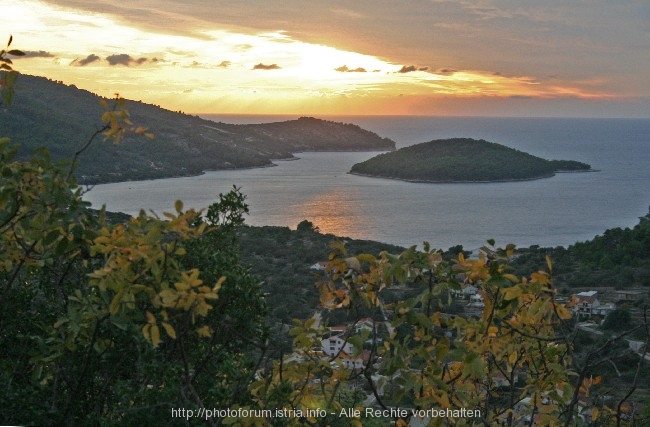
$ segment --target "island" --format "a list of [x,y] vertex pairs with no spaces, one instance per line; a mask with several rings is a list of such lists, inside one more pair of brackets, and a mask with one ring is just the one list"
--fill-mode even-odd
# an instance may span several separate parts
[[365,161],[352,166],[350,173],[365,176],[397,179],[415,182],[444,183],[480,182],[495,182],[529,180],[550,177],[559,172],[591,171],[591,166],[582,162],[567,160],[546,160],[496,143],[468,138],[453,138],[434,140],[402,148],[396,151],[380,154]]

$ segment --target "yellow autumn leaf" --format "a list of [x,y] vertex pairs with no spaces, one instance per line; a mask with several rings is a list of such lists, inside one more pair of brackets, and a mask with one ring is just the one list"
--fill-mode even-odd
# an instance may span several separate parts
[[531,275],[531,281],[542,285],[546,285],[550,284],[550,281],[547,273],[543,272],[539,271],[541,272],[533,273]]
[[510,365],[514,365],[516,362],[518,358],[518,353],[514,352],[512,354],[511,352],[509,356],[508,357],[508,361]]
[[157,347],[160,342],[160,330],[158,326],[154,324],[155,325],[151,325],[151,342],[154,347]]
[[345,259],[345,264],[346,262],[347,267],[359,272],[361,271],[361,265],[359,261],[356,257],[350,257]]
[[142,329],[142,331],[144,338],[148,341],[151,339],[150,334],[151,324],[145,324]]
[[546,256],[546,260],[549,271],[550,272],[552,272],[552,262],[549,256],[547,254]]
[[516,283],[519,281],[517,277],[513,274],[508,273],[501,275],[508,280],[514,283]]
[[148,311],[146,311],[147,322],[150,324],[155,324],[156,322],[155,316],[151,313]]
[[592,410],[591,418],[592,422],[595,422],[597,419],[599,415],[599,411],[597,407],[593,407]]
[[504,299],[507,301],[515,299],[522,295],[523,292],[520,286],[513,286],[513,287],[507,288],[504,289]]
[[182,292],[190,289],[190,285],[180,282],[178,282],[174,284],[174,285],[177,290]]
[[175,330],[172,325],[166,322],[162,322],[162,325],[165,330],[166,334],[172,338],[172,339],[176,339],[176,334]]
[[212,331],[210,327],[206,325],[201,327],[196,330],[197,334],[202,337],[211,337],[212,333]]
[[117,313],[119,311],[121,300],[122,302],[122,297],[124,293],[124,288],[122,288],[113,298],[109,306],[109,313],[113,315]]
[[569,319],[572,317],[571,313],[567,310],[565,306],[561,305],[557,305],[559,306],[556,306],[556,310],[557,314],[560,319]]
[[173,307],[175,304],[179,296],[177,292],[172,289],[163,289],[159,294],[159,296],[161,300],[161,304],[166,307]]

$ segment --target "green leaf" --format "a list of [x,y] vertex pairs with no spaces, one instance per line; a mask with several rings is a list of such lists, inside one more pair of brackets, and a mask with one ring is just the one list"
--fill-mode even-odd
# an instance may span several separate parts
[[490,279],[487,283],[488,285],[500,287],[509,287],[513,285],[511,281],[504,277],[500,275],[490,278]]
[[[5,88],[5,89],[2,94],[3,98],[3,101],[6,106],[10,106],[12,104],[14,91],[13,92],[13,88]],[[4,63],[2,67],[0,67],[0,68],[4,68]]]
[[15,71],[14,71],[7,73],[5,77],[5,83],[8,87],[12,87],[15,83],[17,80],[19,73]]

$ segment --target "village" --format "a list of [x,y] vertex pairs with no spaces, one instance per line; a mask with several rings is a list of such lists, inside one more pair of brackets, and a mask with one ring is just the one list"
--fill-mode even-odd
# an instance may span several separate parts
[[[372,350],[372,345],[381,345],[383,338],[395,332],[386,317],[382,322],[368,318],[359,319],[351,326],[343,325],[327,326],[324,333],[320,338],[320,345],[312,349],[317,356],[329,361],[332,368],[342,368],[353,371],[360,371],[373,365],[373,379],[383,385],[377,391],[381,397],[385,388],[391,382],[391,378],[383,378],[375,372],[382,360],[375,356]],[[555,301],[567,306],[576,322],[575,328],[597,338],[602,337],[613,332],[604,328],[608,316],[619,311],[626,311],[632,321],[641,321],[643,315],[640,302],[650,300],[650,291],[645,288],[618,289],[611,287],[573,288],[570,293],[566,290],[555,297]],[[479,287],[471,284],[463,284],[459,290],[450,290],[451,304],[447,313],[442,313],[442,316],[480,317],[485,306],[484,298]],[[583,419],[587,420],[591,417],[593,401],[589,401],[588,393],[580,395],[577,402],[578,412]],[[629,350],[650,361],[650,351],[643,354],[645,342],[625,337]],[[497,387],[507,388],[513,384],[502,374],[498,372],[492,375],[491,382]],[[529,409],[530,398],[522,400],[514,409],[523,413]],[[375,406],[377,402],[372,393],[368,393],[363,401],[364,406]],[[356,347],[351,338],[362,334],[366,339],[362,348]],[[324,271],[327,264],[326,260],[311,265],[311,270]],[[410,425],[417,426],[426,426],[429,418],[421,419],[413,418]],[[626,403],[626,410],[632,413],[638,410],[640,405],[633,403]],[[517,384],[524,384],[524,378],[517,378]],[[316,314],[317,324],[320,323],[321,314]],[[603,401],[607,400],[608,396],[600,396]],[[454,338],[448,331],[448,338]],[[523,416],[524,421],[531,419]]]

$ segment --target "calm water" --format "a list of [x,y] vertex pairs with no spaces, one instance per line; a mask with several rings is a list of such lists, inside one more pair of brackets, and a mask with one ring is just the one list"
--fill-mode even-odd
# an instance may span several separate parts
[[[545,246],[568,245],[589,239],[609,228],[634,226],[647,213],[650,202],[650,120],[379,117],[338,117],[329,119],[353,123],[396,141],[399,147],[438,138],[457,137],[481,138],[519,149],[544,158],[576,160],[588,163],[600,172],[559,174],[552,178],[525,182],[484,184],[420,184],[347,175],[352,164],[370,157],[377,153],[299,153],[300,160],[276,162],[278,167],[232,171],[217,171],[194,177],[98,185],[85,197],[97,207],[105,203],[109,210],[135,214],[141,208],[157,212],[172,211],[175,199],[182,199],[187,207],[201,208],[210,204],[220,192],[226,192],[236,184],[247,196],[251,211],[247,221],[250,225],[279,225],[294,228],[303,218],[312,221],[324,232],[356,238],[374,240],[408,246],[427,241],[439,249],[462,243],[467,248],[477,248],[493,237],[499,244],[514,243],[520,246],[538,245]],[[286,116],[271,118],[224,116],[206,117],[231,123],[254,123],[292,119]]]

